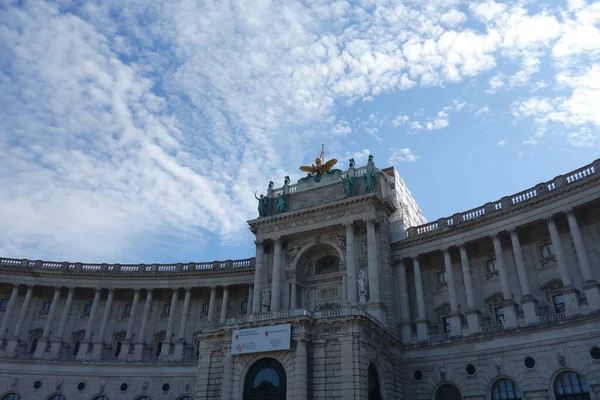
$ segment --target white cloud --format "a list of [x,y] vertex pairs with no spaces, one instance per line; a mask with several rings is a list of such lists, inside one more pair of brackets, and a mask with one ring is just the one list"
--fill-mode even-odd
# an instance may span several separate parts
[[352,130],[347,121],[343,120],[340,120],[331,130],[331,134],[334,136],[346,136],[351,134]]
[[467,19],[466,15],[460,11],[454,10],[450,10],[442,15],[440,21],[446,26],[452,28],[456,27],[464,23]]
[[387,164],[394,165],[400,162],[414,162],[418,160],[419,156],[415,154],[410,148],[390,148],[391,154]]
[[585,127],[577,132],[572,132],[568,134],[567,139],[568,143],[576,147],[590,148],[596,146],[600,145],[600,135],[597,130],[593,131]]
[[404,114],[401,114],[397,116],[391,121],[391,125],[395,127],[397,127],[405,124],[409,121],[410,117]]
[[506,147],[509,141],[507,138],[504,138],[498,142],[497,145],[502,148]]

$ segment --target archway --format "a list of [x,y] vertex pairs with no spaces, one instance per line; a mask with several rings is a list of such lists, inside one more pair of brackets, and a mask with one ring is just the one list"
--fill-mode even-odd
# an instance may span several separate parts
[[570,371],[566,371],[559,374],[555,379],[553,387],[555,399],[558,400],[590,400],[589,388],[584,378],[576,372]]
[[435,396],[435,400],[462,400],[462,396],[458,388],[452,384],[447,383],[440,386],[436,391]]
[[285,371],[281,363],[275,359],[271,358],[263,358],[255,363],[248,372],[245,378],[243,400],[286,400],[287,379]]
[[378,374],[373,364],[370,364],[368,371],[368,400],[382,400],[380,384],[380,380],[379,379]]

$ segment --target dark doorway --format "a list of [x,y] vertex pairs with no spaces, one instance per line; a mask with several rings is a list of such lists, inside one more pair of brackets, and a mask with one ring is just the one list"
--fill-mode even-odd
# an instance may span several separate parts
[[370,363],[368,373],[368,400],[382,400],[381,394],[379,378],[375,367]]
[[258,361],[251,367],[246,376],[244,386],[244,391],[243,400],[286,400],[286,374],[284,369],[280,362],[272,358],[265,358]]
[[435,400],[462,400],[462,397],[458,388],[451,384],[444,384],[438,388],[435,396]]

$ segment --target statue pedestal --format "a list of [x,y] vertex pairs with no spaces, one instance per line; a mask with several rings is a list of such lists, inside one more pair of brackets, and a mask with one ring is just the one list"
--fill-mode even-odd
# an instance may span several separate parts
[[359,296],[359,303],[363,305],[366,304],[366,294],[362,293],[360,293]]

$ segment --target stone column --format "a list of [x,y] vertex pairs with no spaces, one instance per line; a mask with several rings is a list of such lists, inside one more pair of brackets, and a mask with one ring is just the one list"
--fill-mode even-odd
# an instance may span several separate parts
[[370,220],[366,222],[367,228],[368,263],[369,293],[369,302],[380,302],[380,278],[378,261],[377,248],[375,229],[375,220]]
[[10,320],[18,294],[19,290],[19,284],[14,284],[8,304],[6,308],[0,329],[0,345],[1,345],[6,336],[6,332],[8,329],[8,324]]
[[184,303],[180,324],[179,328],[179,332],[178,339],[175,345],[174,354],[174,358],[178,360],[183,359],[183,350],[185,342],[185,338],[187,327],[187,323],[189,311],[191,296],[191,288],[186,288]]
[[110,288],[108,294],[107,300],[105,306],[104,312],[98,336],[94,341],[92,353],[92,359],[97,360],[101,359],[103,348],[104,350],[104,342],[108,321],[111,311],[114,294],[114,288]]
[[481,324],[480,319],[480,312],[477,308],[475,303],[473,289],[472,279],[468,257],[465,244],[459,245],[461,260],[461,264],[465,289],[467,301],[467,309],[466,313],[469,333],[472,334],[479,333]]
[[127,360],[131,347],[131,341],[133,334],[133,330],[137,308],[139,300],[140,289],[134,289],[134,296],[130,311],[126,333],[125,341],[122,343],[122,347],[118,357],[120,361],[121,360]]
[[561,291],[565,301],[566,313],[568,315],[575,315],[579,314],[579,305],[578,296],[569,273],[565,255],[560,235],[552,216],[545,218],[547,223],[557,262],[561,276],[563,287]]
[[142,359],[145,342],[146,331],[151,309],[152,301],[152,288],[147,289],[147,294],[143,313],[140,328],[139,335],[135,344],[134,351],[134,360],[138,361]]
[[400,323],[401,321],[401,336],[403,344],[408,344],[412,342],[411,320],[410,315],[410,311],[407,279],[406,268],[403,260],[400,260],[398,267],[398,276],[399,298],[399,305],[401,316]]
[[358,303],[357,284],[357,267],[355,249],[355,242],[354,227],[352,222],[348,222],[344,224],[346,232],[346,255],[347,277],[347,292],[348,302],[350,305],[354,305]]
[[259,313],[261,310],[261,305],[263,285],[262,279],[264,266],[264,246],[262,242],[255,242],[256,244],[255,272],[254,279],[254,288],[252,306],[251,313]]
[[178,298],[178,294],[179,288],[174,288],[172,292],[172,296],[169,308],[169,312],[166,331],[165,335],[165,339],[162,344],[161,351],[159,355],[161,360],[166,360],[170,354],[171,348],[173,341],[173,326],[176,314],[176,310]]
[[273,270],[272,281],[271,302],[270,306],[271,311],[279,311],[281,307],[282,282],[283,276],[281,257],[281,251],[282,245],[280,237],[274,239],[274,257]]
[[42,336],[39,340],[34,354],[34,358],[42,358],[46,351],[51,327],[54,316],[58,303],[60,297],[61,287],[55,287],[53,297],[44,327]]
[[247,303],[247,314],[249,314],[252,312],[253,304],[253,284],[249,284],[248,294]]
[[60,353],[60,349],[62,345],[62,341],[65,329],[70,313],[72,305],[74,294],[74,287],[68,287],[68,294],[63,311],[61,317],[58,329],[58,332],[51,344],[51,355],[53,358],[58,356]]
[[209,324],[211,324],[214,320],[215,311],[216,305],[216,286],[212,285],[214,286],[211,286],[211,290],[209,304],[208,316],[207,316]]
[[12,354],[15,352],[20,339],[20,335],[21,327],[23,323],[24,319],[29,308],[30,301],[32,296],[33,289],[34,285],[28,285],[26,294],[17,320],[15,326],[13,330],[13,336],[8,342],[6,350],[6,354]]
[[572,208],[565,211],[568,220],[569,226],[575,247],[577,258],[579,262],[579,268],[584,290],[588,304],[588,311],[596,311],[600,310],[600,292],[598,283],[595,278],[592,271],[582,235],[573,209]]
[[516,264],[517,272],[519,279],[521,291],[523,296],[521,302],[524,314],[526,324],[534,324],[538,323],[537,310],[537,301],[531,294],[527,271],[520,244],[518,234],[515,229],[510,230],[510,235]]
[[493,242],[496,260],[495,265],[499,274],[503,295],[504,329],[512,329],[517,327],[517,321],[515,305],[510,287],[508,273],[504,259],[504,255],[500,239],[498,233],[491,236]]
[[449,297],[451,311],[449,316],[451,328],[449,333],[453,337],[462,336],[462,322],[461,315],[459,311],[456,293],[454,272],[448,247],[443,249],[444,262],[447,279],[446,279]]
[[294,384],[293,399],[303,400],[308,398],[307,369],[307,347],[305,339],[298,339],[296,342],[296,346],[294,364]]
[[416,293],[417,307],[417,314],[418,314],[416,322],[417,330],[417,337],[419,342],[424,342],[428,341],[428,326],[426,316],[424,296],[423,290],[423,286],[419,261],[417,257],[413,257],[414,279],[415,289]]
[[89,348],[91,342],[92,332],[94,324],[101,293],[101,288],[97,288],[95,293],[86,328],[85,335],[78,352],[75,358],[79,361],[85,361]]
[[342,276],[341,298],[343,306],[348,304],[348,300],[347,289],[348,289],[347,276],[348,275],[344,274]]
[[233,383],[233,377],[234,359],[230,347],[224,347],[223,350],[224,353],[223,358],[223,373],[221,393],[221,400],[232,400],[233,390],[232,381]]
[[229,289],[227,285],[226,285],[224,286],[223,287],[223,294],[221,308],[220,320],[220,324],[225,324],[226,322],[228,307]]
[[291,286],[291,302],[290,300],[291,306],[290,304],[290,309],[295,310],[297,307],[297,285],[295,281],[292,281]]

